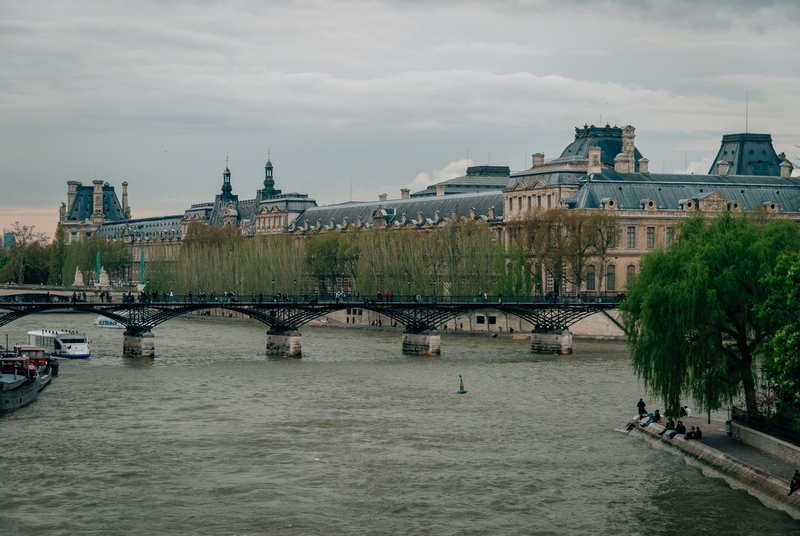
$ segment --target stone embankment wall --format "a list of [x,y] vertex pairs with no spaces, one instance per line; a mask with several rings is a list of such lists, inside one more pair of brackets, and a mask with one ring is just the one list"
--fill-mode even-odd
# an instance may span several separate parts
[[664,426],[654,423],[643,429],[635,419],[632,423],[631,432],[640,436],[653,447],[682,455],[687,464],[699,467],[705,475],[722,479],[734,489],[742,489],[770,508],[783,511],[800,521],[800,494],[788,496],[789,482],[708,446],[699,441],[687,440],[677,436],[670,441],[667,434],[659,435]]
[[800,449],[796,446],[776,438],[733,422],[732,425],[732,436],[744,443],[752,446],[764,452],[771,454],[796,465],[800,468]]

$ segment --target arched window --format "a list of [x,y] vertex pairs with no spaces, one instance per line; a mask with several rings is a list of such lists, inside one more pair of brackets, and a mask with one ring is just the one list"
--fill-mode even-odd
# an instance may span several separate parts
[[611,291],[616,290],[616,271],[614,265],[610,265],[607,267],[606,276],[607,281],[606,286],[606,290]]
[[588,265],[586,271],[586,287],[587,291],[592,291],[596,290],[595,279],[596,275],[595,274],[595,265]]
[[627,268],[627,275],[626,286],[630,286],[636,273],[634,265],[628,265]]

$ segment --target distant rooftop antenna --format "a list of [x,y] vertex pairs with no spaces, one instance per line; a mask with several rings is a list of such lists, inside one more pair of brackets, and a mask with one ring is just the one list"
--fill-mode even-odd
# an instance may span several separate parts
[[491,153],[489,149],[488,154],[487,165],[490,165],[491,163],[491,157],[490,159]]
[[747,91],[746,93],[746,128],[745,130],[747,134],[749,131],[749,96]]
[[228,156],[228,152],[226,152],[226,168],[228,168],[229,159]]
[[350,202],[352,202],[352,174],[350,177]]

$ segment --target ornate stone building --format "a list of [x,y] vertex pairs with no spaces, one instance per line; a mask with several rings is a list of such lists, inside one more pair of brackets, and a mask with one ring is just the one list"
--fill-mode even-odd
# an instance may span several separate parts
[[[609,250],[604,266],[598,266],[596,260],[588,266],[586,280],[581,289],[567,288],[567,292],[621,291],[637,271],[642,255],[656,248],[669,245],[675,238],[675,228],[681,219],[699,214],[714,215],[727,211],[735,212],[764,210],[778,217],[800,221],[800,180],[791,177],[793,167],[783,154],[775,154],[769,134],[733,134],[724,136],[713,167],[707,175],[651,173],[648,162],[634,146],[634,127],[617,128],[607,125],[602,128],[591,126],[576,129],[575,140],[556,159],[546,162],[542,153],[533,154],[532,168],[512,175],[508,188],[504,190],[505,222],[524,217],[532,211],[562,206],[567,208],[610,211],[618,216],[622,233],[617,245]],[[552,292],[555,282],[549,280],[546,289]]]
[[[212,202],[194,204],[181,215],[131,220],[125,182],[121,205],[112,186],[99,180],[86,187],[77,182],[68,182],[68,203],[61,208],[61,220],[68,242],[95,235],[129,244],[136,259],[143,248],[148,259],[156,255],[175,256],[190,223],[239,227],[244,235],[288,233],[300,239],[310,232],[344,232],[373,227],[392,229],[411,228],[423,231],[451,224],[455,220],[482,219],[508,244],[507,224],[534,211],[560,207],[614,212],[619,218],[622,234],[601,267],[596,260],[587,268],[586,281],[580,289],[566,287],[567,292],[623,291],[628,278],[637,272],[641,255],[674,241],[676,224],[682,219],[697,214],[764,210],[778,217],[800,221],[800,180],[792,176],[793,167],[783,154],[776,154],[769,134],[725,134],[713,166],[706,175],[651,173],[648,161],[635,146],[635,128],[607,126],[575,128],[575,138],[557,158],[548,161],[542,153],[533,154],[531,168],[514,174],[504,166],[471,166],[463,176],[440,183],[414,193],[402,188],[399,198],[389,200],[385,193],[376,201],[319,206],[305,194],[295,193],[284,194],[275,188],[272,162],[266,163],[263,184],[253,199],[241,200],[233,192],[230,169],[225,168],[221,189]],[[556,282],[545,278],[547,290],[553,290]]]

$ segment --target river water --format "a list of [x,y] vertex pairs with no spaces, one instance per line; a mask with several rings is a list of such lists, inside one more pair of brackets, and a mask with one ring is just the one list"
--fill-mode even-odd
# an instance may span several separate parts
[[[61,373],[33,405],[0,418],[0,535],[155,534],[435,534],[800,534],[798,523],[717,480],[705,477],[674,455],[652,449],[640,440],[618,432],[629,419],[642,392],[622,344],[577,341],[573,356],[531,356],[528,342],[466,337],[443,337],[441,358],[402,356],[400,333],[303,328],[303,359],[269,359],[264,356],[265,328],[259,325],[176,319],[155,329],[156,360],[121,359],[122,331],[91,327],[92,317],[84,315],[39,315],[16,321],[0,331],[19,343],[28,329],[68,327],[87,331],[92,342],[93,358],[79,361],[62,360]],[[462,374],[469,394],[457,396],[458,374]]]

